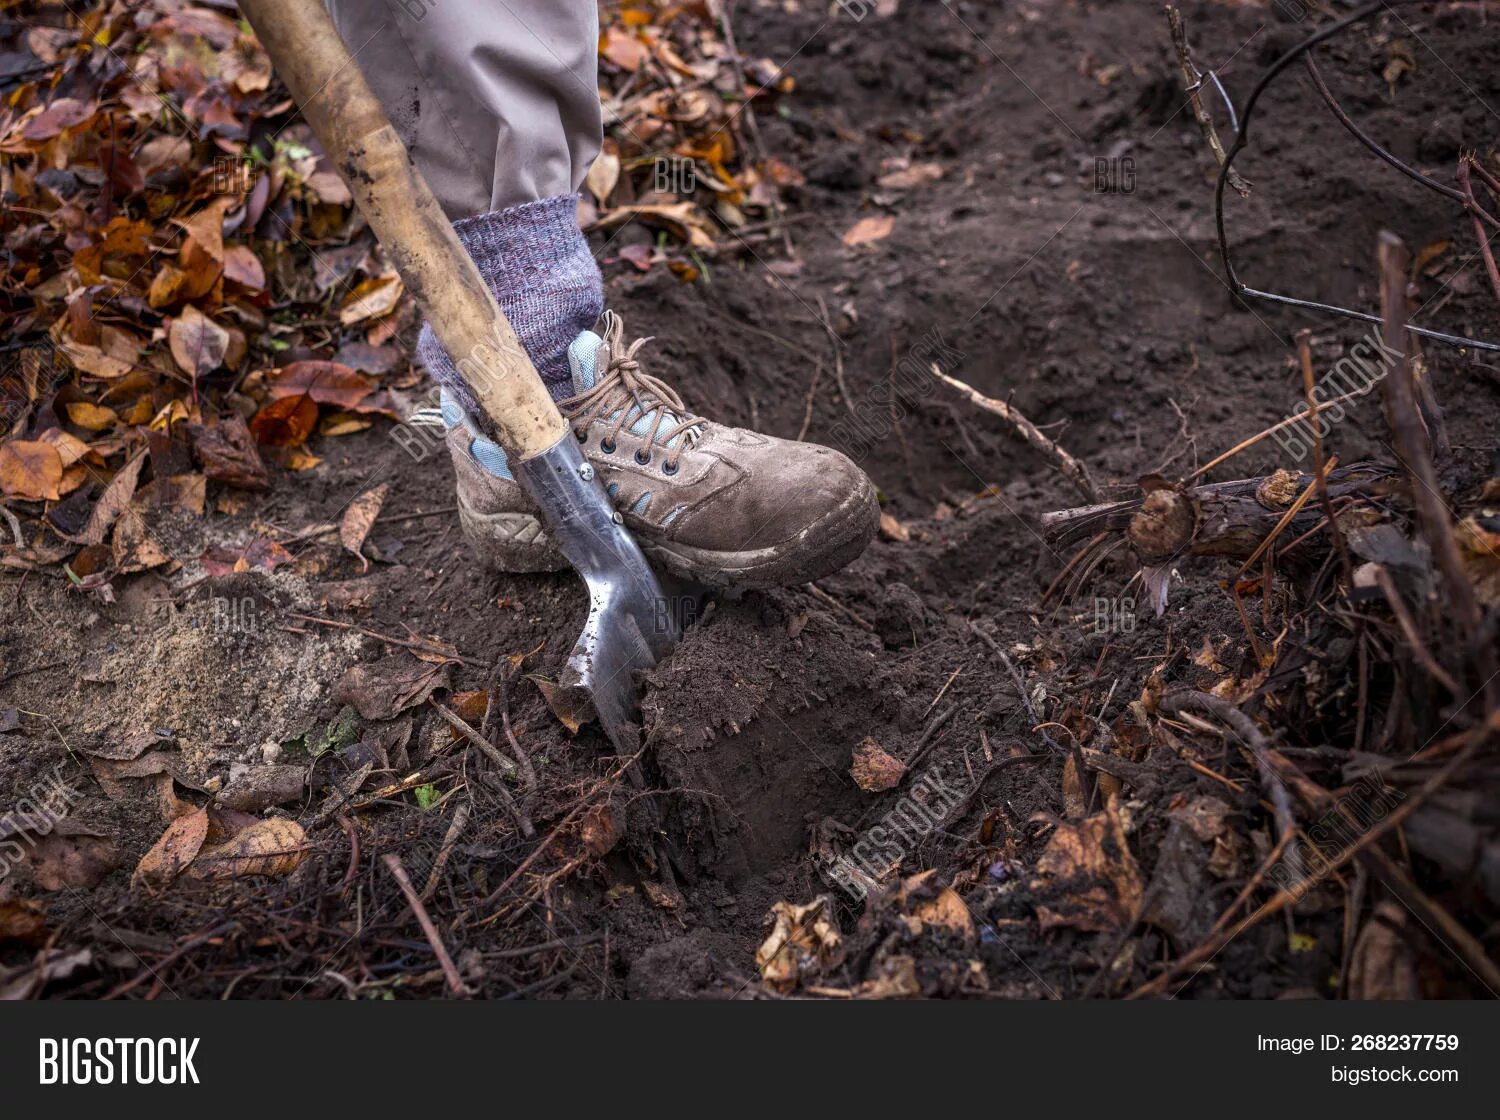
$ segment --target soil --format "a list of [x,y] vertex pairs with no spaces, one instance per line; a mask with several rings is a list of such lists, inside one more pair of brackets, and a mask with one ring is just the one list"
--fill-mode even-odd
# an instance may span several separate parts
[[[1110,497],[1132,497],[1146,474],[1181,476],[1284,416],[1303,399],[1292,335],[1311,326],[1320,370],[1364,335],[1361,324],[1266,304],[1238,307],[1220,279],[1212,212],[1213,160],[1188,110],[1159,6],[1145,3],[905,3],[856,19],[818,5],[741,5],[736,31],[747,54],[788,61],[797,90],[757,122],[766,151],[803,172],[781,228],[753,234],[689,285],[662,269],[641,276],[600,236],[610,302],[634,333],[654,335],[649,366],[715,419],[789,437],[828,442],[858,458],[904,533],[884,535],[852,566],[819,584],[716,602],[643,686],[643,756],[627,771],[595,727],[568,734],[530,677],[554,678],[581,624],[586,599],[571,575],[487,577],[463,550],[443,449],[415,459],[386,426],[324,443],[316,471],[285,475],[235,514],[211,511],[174,574],[118,580],[113,604],[43,574],[0,576],[0,711],[19,709],[17,728],[0,736],[0,785],[23,792],[55,770],[114,864],[92,888],[43,889],[32,857],[14,882],[43,905],[55,948],[91,950],[91,960],[48,986],[50,995],[316,997],[445,991],[425,938],[378,856],[397,852],[419,886],[462,800],[474,807],[427,902],[470,989],[489,996],[766,996],[754,959],[772,906],[828,896],[843,950],[808,989],[829,993],[909,981],[924,993],[1042,997],[1119,994],[1150,965],[1186,953],[1233,898],[1271,835],[1251,781],[1231,787],[1154,753],[1150,796],[1121,795],[1127,841],[1147,882],[1177,874],[1181,808],[1213,798],[1247,839],[1230,875],[1197,878],[1184,910],[1115,934],[1037,920],[1053,898],[1031,877],[1058,821],[1070,815],[1066,730],[1032,728],[1081,710],[1116,728],[1154,672],[1161,684],[1206,687],[1250,661],[1219,563],[1183,564],[1162,617],[1147,609],[1128,554],[1116,551],[1069,602],[1042,601],[1069,558],[1042,541],[1039,515],[1086,501],[1005,424],[923,374],[932,361],[989,396],[1009,401],[1085,463]],[[486,688],[492,661],[524,654],[509,690],[509,717],[541,778],[528,839],[428,706],[353,733],[390,739],[388,782],[427,765],[442,802],[423,811],[402,791],[353,812],[313,792],[277,811],[305,824],[311,851],[292,877],[131,890],[130,871],[165,828],[154,792],[113,800],[94,779],[85,750],[159,728],[178,741],[177,795],[196,802],[243,764],[288,761],[327,776],[330,757],[308,746],[340,722],[349,668],[415,655],[369,634],[448,642],[456,693]],[[1413,248],[1454,242],[1418,285],[1426,326],[1500,339],[1500,322],[1463,212],[1376,161],[1324,110],[1298,67],[1265,95],[1241,167],[1254,192],[1226,202],[1237,268],[1250,285],[1365,310],[1376,309],[1375,234],[1393,229]],[[1446,178],[1461,147],[1483,146],[1500,86],[1473,9],[1415,10],[1339,37],[1319,57],[1348,111],[1401,157]],[[977,930],[971,943],[940,921],[914,936],[900,893],[863,904],[829,878],[822,855],[843,850],[920,788],[959,790],[964,802],[902,852],[901,876],[931,869],[956,888]],[[1326,995],[1343,933],[1342,905],[1311,899],[1289,923],[1266,922],[1236,941],[1180,991],[1192,997]],[[1263,67],[1307,32],[1262,3],[1184,3],[1193,48],[1240,104]],[[205,547],[332,522],[358,493],[390,484],[369,573],[328,534],[288,544],[296,562],[266,573],[210,577],[191,561]],[[1482,355],[1427,345],[1429,380],[1448,411],[1461,488],[1485,479],[1497,432],[1496,377]],[[1343,461],[1388,456],[1375,407],[1361,405],[1328,438]],[[865,793],[849,772],[865,740],[913,765],[897,789]],[[1270,439],[1208,477],[1245,478],[1288,464]],[[1418,65],[1392,88],[1382,78],[1394,39],[1412,47]],[[886,237],[850,248],[840,238],[862,218],[889,215]],[[1469,982],[1454,966],[1427,968],[1428,994],[1460,994]],[[1347,736],[1347,708],[1305,730],[1307,746]],[[896,170],[932,163],[942,174],[909,187],[881,185]],[[209,936],[157,972],[151,964],[196,935]]]

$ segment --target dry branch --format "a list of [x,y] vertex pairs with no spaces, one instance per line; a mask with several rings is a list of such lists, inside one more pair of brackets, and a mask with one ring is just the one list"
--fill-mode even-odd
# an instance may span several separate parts
[[1068,481],[1087,499],[1098,503],[1101,495],[1083,464],[1043,433],[1025,416],[1009,404],[983,395],[966,383],[944,373],[934,362],[930,368],[934,376],[963,393],[975,405],[1000,417],[1013,425],[1025,441],[1053,462]]
[[[1283,519],[1292,500],[1316,481],[1313,475],[1282,471],[1272,475],[1182,489],[1160,488],[1137,499],[1050,512],[1041,517],[1042,534],[1051,546],[1061,548],[1103,532],[1124,532],[1131,545],[1146,559],[1160,560],[1184,554],[1227,557],[1242,560],[1252,555]],[[1326,486],[1330,499],[1381,497],[1393,492],[1392,470],[1372,463],[1360,463],[1330,471]],[[1321,511],[1303,509],[1284,526],[1295,538],[1316,530],[1324,519]]]
[[[1165,9],[1173,44],[1183,76],[1193,114],[1220,167],[1226,163],[1226,151],[1218,136],[1213,120],[1204,105],[1199,92],[1203,84],[1205,76],[1192,60],[1180,11],[1168,4]],[[1227,172],[1227,183],[1243,197],[1248,197],[1252,185],[1230,167]]]

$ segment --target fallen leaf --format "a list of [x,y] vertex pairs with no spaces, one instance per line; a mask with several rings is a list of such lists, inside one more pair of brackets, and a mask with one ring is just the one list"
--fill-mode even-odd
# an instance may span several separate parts
[[168,334],[172,356],[182,371],[197,379],[223,366],[230,334],[189,303],[171,324]]
[[267,446],[292,447],[302,444],[317,426],[318,406],[310,396],[301,394],[273,400],[260,410],[250,421],[249,429],[259,443]]
[[215,426],[189,425],[188,432],[193,444],[193,449],[208,478],[238,488],[250,490],[264,490],[269,488],[268,473],[245,421],[239,415],[231,415]]
[[339,313],[340,322],[345,326],[352,326],[367,320],[380,318],[394,311],[405,289],[398,277],[393,275],[367,279],[356,286],[344,303]]
[[269,375],[267,385],[272,397],[277,399],[299,395],[306,395],[319,404],[328,404],[343,409],[349,409],[360,403],[374,391],[374,383],[347,365],[332,361],[309,360],[291,363]]
[[293,562],[296,558],[280,544],[265,538],[256,537],[243,546],[216,546],[202,554],[200,560],[210,576],[216,577],[256,570],[273,571],[280,565]]
[[564,725],[571,735],[576,735],[584,721],[571,705],[564,703],[557,682],[537,675],[531,675],[527,678],[533,681],[556,718]]
[[391,655],[375,663],[355,665],[345,674],[336,691],[336,698],[352,705],[360,716],[368,720],[392,719],[401,712],[424,702],[437,690],[450,688],[451,662],[436,664],[421,661],[405,653]]
[[132,886],[165,886],[188,868],[203,848],[210,826],[208,811],[204,808],[174,820],[155,844],[140,860],[132,877]]
[[67,129],[75,127],[91,119],[97,110],[93,103],[69,98],[58,98],[40,113],[27,122],[22,134],[25,139],[31,141],[49,140]]
[[225,278],[251,291],[259,291],[265,289],[265,276],[263,267],[257,255],[248,246],[234,245],[226,251],[224,261],[224,274]]
[[362,547],[378,516],[389,490],[389,484],[382,484],[362,494],[349,504],[340,521],[339,534],[344,549],[360,559],[364,572],[369,570],[369,562],[362,552]]
[[113,410],[85,401],[77,401],[67,404],[65,408],[69,421],[75,425],[89,431],[104,431],[118,423],[119,418]]
[[55,501],[60,499],[59,487],[63,479],[63,463],[58,450],[49,442],[39,441],[13,441],[0,445],[0,496],[32,501]]
[[115,525],[111,545],[116,567],[121,573],[148,570],[170,562],[171,557],[151,532],[149,513],[132,502],[120,515]]
[[904,524],[890,514],[882,511],[879,518],[879,533],[882,538],[891,541],[901,543],[911,541],[911,532]]
[[618,841],[620,833],[620,823],[614,810],[607,804],[601,804],[592,808],[585,814],[581,830],[581,835],[586,848],[596,857],[601,857],[613,849]]
[[220,843],[204,846],[192,863],[189,873],[195,877],[212,878],[226,878],[244,875],[285,875],[295,869],[308,854],[304,829],[297,822],[283,818],[257,820]]
[[1067,925],[1084,931],[1102,932],[1118,930],[1136,918],[1144,888],[1141,873],[1131,852],[1116,799],[1111,798],[1103,812],[1076,823],[1067,821],[1058,826],[1038,862],[1030,887],[1035,892],[1044,892],[1045,901],[1036,907],[1042,930]]
[[891,233],[895,224],[895,217],[891,215],[879,215],[862,218],[843,234],[841,240],[846,247],[855,247],[883,239]]
[[841,953],[841,936],[833,917],[833,904],[826,894],[803,906],[798,906],[786,901],[776,902],[762,923],[770,928],[756,952],[756,963],[763,981],[774,990],[784,993],[792,991],[805,980],[816,978],[836,963]]
[[598,52],[613,65],[629,72],[635,72],[650,56],[650,48],[637,37],[617,27],[611,27],[602,35]]
[[892,789],[899,785],[906,771],[905,764],[885,751],[873,738],[867,737],[854,751],[850,773],[858,786],[867,792],[880,792]]
[[928,162],[915,164],[894,170],[877,178],[877,185],[887,189],[911,189],[942,178],[945,171],[940,164]]
[[969,909],[957,892],[950,887],[943,887],[935,897],[912,908],[911,916],[922,922],[924,926],[941,929],[960,938],[966,943],[972,943],[977,937],[974,921]]
[[621,165],[619,157],[609,152],[600,152],[590,167],[585,180],[586,185],[601,206],[606,204],[619,179]]
[[45,941],[45,922],[43,909],[40,903],[32,899],[11,898],[0,901],[0,943],[22,943],[35,946]]

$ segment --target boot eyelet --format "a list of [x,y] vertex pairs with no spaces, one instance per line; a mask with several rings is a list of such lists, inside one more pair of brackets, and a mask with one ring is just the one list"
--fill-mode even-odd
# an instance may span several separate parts
[[600,446],[602,451],[606,454],[613,454],[616,449],[616,443],[612,440],[607,439],[602,441]]
[[579,444],[586,444],[588,439],[588,432],[584,429],[577,429],[574,433]]
[[675,475],[679,469],[679,464],[673,463],[664,463],[662,469],[663,474],[670,476]]
[[651,462],[651,458],[650,454],[639,450],[634,455],[635,462],[643,466],[649,466]]

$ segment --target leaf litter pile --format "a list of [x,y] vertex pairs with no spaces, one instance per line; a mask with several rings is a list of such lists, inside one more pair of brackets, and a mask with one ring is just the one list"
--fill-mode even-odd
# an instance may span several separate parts
[[[0,992],[15,997],[707,996],[717,998],[1441,996],[1499,994],[1500,816],[1496,809],[1500,491],[1494,354],[1404,334],[1401,322],[1475,340],[1500,340],[1500,282],[1483,240],[1500,202],[1493,122],[1475,99],[1500,96],[1469,12],[1412,8],[1350,27],[1268,85],[1222,206],[1242,282],[1386,317],[1392,329],[1232,298],[1215,276],[1214,179],[1233,135],[1212,82],[1186,92],[1208,64],[1239,107],[1267,66],[1310,33],[1255,2],[1186,4],[1176,19],[1104,4],[931,5],[609,4],[601,10],[601,91],[608,136],[579,204],[616,307],[652,344],[652,367],[727,422],[838,445],[869,469],[883,493],[882,534],[863,559],[820,584],[715,603],[644,687],[641,750],[619,758],[594,727],[564,724],[549,699],[584,606],[571,576],[485,577],[461,550],[443,447],[403,420],[432,393],[410,356],[415,310],[232,5],[12,3],[0,11],[0,188],[5,199],[0,316]],[[1312,400],[1327,423],[1281,423]]]

